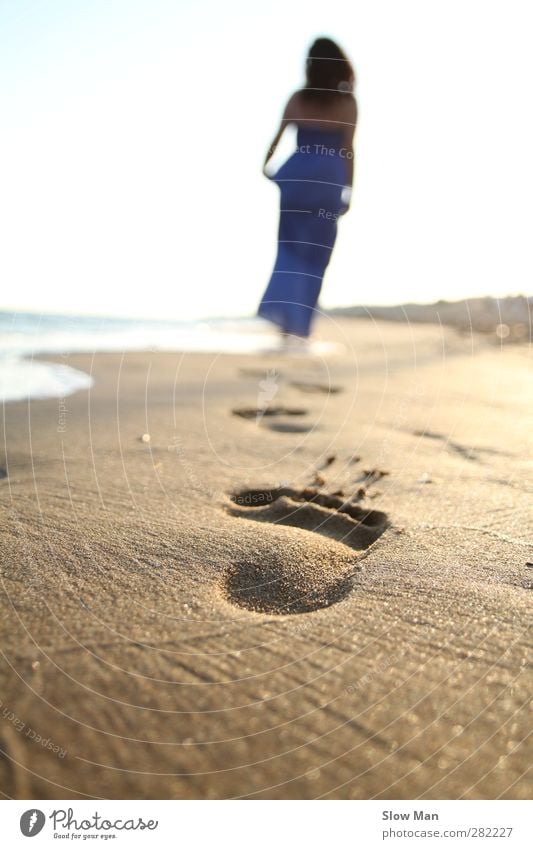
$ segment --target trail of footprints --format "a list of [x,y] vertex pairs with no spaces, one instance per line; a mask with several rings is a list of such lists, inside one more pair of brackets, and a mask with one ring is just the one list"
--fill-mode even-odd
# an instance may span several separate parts
[[[344,497],[342,490],[330,493],[324,490],[325,481],[320,473],[331,465],[337,457],[328,456],[316,472],[312,486],[301,488],[287,486],[257,489],[245,489],[231,494],[227,510],[234,517],[275,526],[289,526],[314,534],[309,540],[309,556],[295,557],[276,541],[265,563],[257,563],[257,556],[231,565],[223,577],[223,590],[227,599],[236,606],[259,612],[274,614],[306,613],[329,606],[345,598],[352,591],[354,576],[360,569],[352,553],[365,551],[381,536],[389,524],[387,515],[379,510],[367,509],[356,503],[365,497],[366,489],[360,486],[349,500]],[[312,429],[304,419],[309,412],[306,408],[273,403],[279,388],[280,375],[277,371],[243,370],[242,375],[261,379],[258,384],[258,406],[232,409],[233,415],[278,432],[302,433]],[[306,394],[338,394],[343,388],[314,381],[288,381],[290,386]],[[386,473],[374,470],[364,473],[357,481],[371,485]],[[353,456],[349,462],[359,462],[360,458]],[[317,536],[324,541],[318,545]]]
[[[241,374],[246,377],[262,378],[258,384],[258,407],[233,408],[232,414],[256,424],[266,426],[271,430],[282,433],[306,433],[312,430],[312,426],[306,422],[301,420],[310,412],[307,408],[287,406],[272,403],[274,397],[277,393],[279,387],[278,382],[281,378],[281,374],[274,369],[267,371],[256,369],[242,369]],[[334,395],[342,391],[342,387],[314,381],[289,381],[290,386],[306,394],[317,394]],[[300,421],[294,421],[295,417],[299,417]]]
[[[267,417],[269,429],[277,432],[300,433],[306,433],[311,430],[311,426],[306,423],[296,422],[292,421],[293,417],[303,417],[308,413],[308,409],[279,406],[270,406],[263,408],[254,408],[248,407],[235,409],[232,411],[233,415],[252,421],[259,425],[262,421],[263,417]],[[285,419],[289,417],[291,421]]]

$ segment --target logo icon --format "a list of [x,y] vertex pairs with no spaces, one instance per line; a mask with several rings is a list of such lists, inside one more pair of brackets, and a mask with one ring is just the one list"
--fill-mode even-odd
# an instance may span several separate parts
[[264,380],[259,381],[259,388],[257,397],[258,407],[256,415],[256,424],[259,424],[262,418],[266,412],[270,403],[278,392],[279,388],[279,374],[274,367],[266,371]]
[[30,809],[23,813],[20,819],[20,828],[23,835],[27,837],[32,837],[38,834],[42,829],[45,823],[46,818],[43,812],[37,809]]

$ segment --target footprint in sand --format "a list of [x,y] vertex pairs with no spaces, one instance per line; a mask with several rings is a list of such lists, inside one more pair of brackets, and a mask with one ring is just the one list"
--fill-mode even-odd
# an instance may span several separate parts
[[[244,377],[251,378],[262,378],[264,379],[267,374],[268,376],[268,370],[261,368],[239,368],[239,374]],[[281,378],[282,374],[276,370],[277,376]]]
[[[339,385],[333,385],[329,383],[318,382],[311,377],[306,380],[289,380],[289,385],[303,392],[317,394],[337,394],[343,391],[343,387]],[[257,368],[243,368],[239,369],[239,376],[249,378],[268,378],[268,370]],[[287,379],[282,372],[275,369],[277,379]]]
[[485,454],[499,456],[511,457],[514,455],[510,451],[488,447],[472,446],[467,446],[453,440],[442,434],[425,429],[423,430],[417,429],[412,431],[413,435],[442,442],[447,450],[457,453],[465,459],[475,462],[482,462],[480,455]]
[[[266,562],[259,565],[248,560],[233,564],[224,577],[224,591],[227,599],[237,606],[258,612],[281,614],[305,613],[329,606],[345,598],[352,590],[354,576],[359,569],[350,549],[361,552],[367,549],[381,536],[388,526],[387,515],[380,511],[362,508],[335,496],[311,488],[299,489],[283,487],[271,489],[242,490],[233,494],[228,509],[233,516],[276,525],[285,525],[314,533],[308,543],[309,552],[302,555],[302,545],[299,539],[295,540],[300,556],[278,548]],[[328,538],[320,543],[315,534]]]
[[232,409],[232,413],[243,418],[253,420],[261,419],[262,417],[291,416],[301,416],[306,415],[308,411],[302,408],[292,408],[281,406],[273,406],[264,408],[255,408],[249,407]]
[[248,420],[253,421],[259,426],[265,417],[265,423],[271,430],[282,433],[308,433],[312,428],[310,424],[282,421],[276,421],[276,419],[303,417],[309,412],[303,408],[277,406],[269,406],[271,407],[259,408],[248,407],[232,409],[232,414]]
[[298,390],[307,393],[320,394],[337,394],[342,392],[342,387],[328,384],[317,383],[297,381],[293,381],[289,384]]

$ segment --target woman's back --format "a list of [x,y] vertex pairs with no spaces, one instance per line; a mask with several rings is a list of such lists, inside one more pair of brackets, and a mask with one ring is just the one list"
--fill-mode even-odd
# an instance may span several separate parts
[[[296,179],[315,180],[321,183],[328,181],[337,185],[346,185],[351,182],[350,177],[353,155],[352,141],[355,119],[355,101],[351,93],[334,93],[315,92],[304,89],[295,93],[290,99],[285,110],[285,120],[287,125],[293,124],[297,129],[296,151],[272,177],[277,182]],[[309,196],[316,193],[312,185],[308,185],[306,190]]]
[[354,96],[348,92],[318,92],[308,89],[303,89],[294,93],[288,102],[285,112],[285,119],[288,124],[293,123],[298,126],[327,131],[336,130],[342,133],[351,140],[357,119],[357,108]]
[[[351,64],[339,47],[329,39],[319,38],[311,46],[306,63],[306,85],[289,99],[278,130],[265,159],[265,174],[280,187],[280,217],[276,263],[258,311],[259,315],[275,323],[283,333],[305,337],[309,335],[324,275],[336,240],[338,219],[348,208],[348,196],[353,176],[353,138],[357,115],[356,103],[352,93],[355,76]],[[292,155],[273,175],[266,167],[286,127],[297,126],[297,147]]]

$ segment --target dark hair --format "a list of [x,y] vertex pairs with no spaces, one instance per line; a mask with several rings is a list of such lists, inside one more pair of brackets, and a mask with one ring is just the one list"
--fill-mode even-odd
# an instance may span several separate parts
[[309,92],[314,91],[319,97],[327,97],[336,92],[352,92],[355,84],[355,75],[354,70],[349,60],[341,48],[332,39],[321,37],[315,40],[308,53],[306,64],[306,85],[304,90]]

